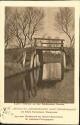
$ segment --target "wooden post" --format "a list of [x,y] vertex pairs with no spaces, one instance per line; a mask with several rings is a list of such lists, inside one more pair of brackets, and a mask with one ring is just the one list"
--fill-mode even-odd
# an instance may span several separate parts
[[34,63],[35,55],[35,51],[34,51],[31,56],[30,68],[32,68],[30,69],[34,68]]
[[63,39],[61,42],[61,50],[63,50]]
[[64,76],[64,59],[63,46],[63,40],[61,40],[61,80],[63,80]]
[[38,53],[37,55],[36,53],[36,66],[40,66],[39,57]]
[[34,46],[36,49],[37,43],[37,39],[35,38]]
[[37,50],[37,53],[39,57],[40,66],[44,65],[43,64],[43,54],[42,50]]
[[61,52],[61,80],[63,80],[64,76],[64,59],[63,52]]
[[65,52],[63,52],[64,63],[64,67],[66,70],[66,57]]
[[26,51],[24,51],[23,54],[23,61],[22,64],[24,68],[26,64]]
[[40,63],[41,58],[40,60],[40,54],[36,52],[36,50],[32,53],[31,57],[30,68],[32,69],[33,68],[37,68],[35,67],[40,66],[41,62]]

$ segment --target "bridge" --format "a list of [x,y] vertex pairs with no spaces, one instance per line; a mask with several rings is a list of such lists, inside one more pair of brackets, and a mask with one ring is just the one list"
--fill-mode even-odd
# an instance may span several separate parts
[[[64,77],[64,74],[65,60],[64,45],[64,39],[56,39],[42,38],[34,38],[34,50],[32,54],[31,53],[30,68],[31,69],[35,68],[39,66],[42,67],[44,63],[43,56],[44,58],[44,53],[48,52],[50,55],[50,53],[54,55],[55,55],[54,59],[52,55],[52,59],[54,63],[56,59],[55,60],[56,55],[59,55],[57,59],[57,60],[61,65],[61,79],[65,78]],[[23,66],[25,66],[26,60],[26,53],[24,53],[23,60]]]
[[35,39],[34,46],[36,47],[36,51],[37,49],[40,50],[49,50],[58,51],[59,49],[59,52],[62,48],[63,50],[63,45],[64,39],[56,39],[42,38],[33,38]]

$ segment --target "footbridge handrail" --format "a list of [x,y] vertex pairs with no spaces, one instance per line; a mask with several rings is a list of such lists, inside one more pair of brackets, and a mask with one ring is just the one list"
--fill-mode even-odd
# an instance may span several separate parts
[[[35,41],[34,44],[35,47],[40,47],[40,48],[44,46],[42,45],[49,45],[44,47],[58,48],[56,47],[63,49],[63,45],[65,40],[63,39],[59,39],[55,38],[57,39],[49,38],[34,38]],[[37,44],[39,43],[37,42],[40,42],[41,46]],[[53,45],[54,45],[54,46],[53,47]]]

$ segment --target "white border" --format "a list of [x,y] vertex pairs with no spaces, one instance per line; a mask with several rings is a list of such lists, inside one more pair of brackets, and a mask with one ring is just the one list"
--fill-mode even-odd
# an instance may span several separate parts
[[[79,107],[79,4],[80,4],[79,2],[71,1],[43,1],[45,2],[41,1],[25,1],[27,2],[23,1],[6,1],[8,2],[1,1],[0,4],[0,34],[1,38],[0,36],[0,59],[1,57],[0,64],[0,84],[1,82],[0,89],[0,97],[2,109],[3,112],[3,107],[10,107],[11,112],[15,112],[11,109],[14,107],[18,107],[16,108],[20,107],[20,108],[24,106],[25,107],[29,106],[30,105],[22,104],[16,104],[18,105],[10,104],[11,103],[4,104],[4,41],[3,43],[4,39],[4,10],[5,6],[19,6],[17,7],[21,6],[22,7],[27,6],[44,7],[75,7],[75,42],[76,40],[75,45],[75,88],[74,86],[75,90],[75,103],[73,104],[55,105],[44,105],[44,107],[57,107],[57,108],[59,107],[64,108],[62,107],[67,108],[72,108],[75,110],[72,112],[64,111],[60,114],[63,114],[64,118],[62,120],[60,119],[56,120],[58,121],[53,120],[55,121],[26,121],[23,119],[14,119],[11,115],[4,118],[2,118],[2,123],[26,123],[24,124],[28,123],[33,124],[37,123],[38,125],[38,123],[49,124],[78,124],[79,118],[78,120],[78,116],[79,112],[78,113]],[[43,105],[37,105],[37,104],[34,106],[39,107],[43,107]],[[34,107],[33,103],[32,105],[31,103],[30,107]],[[14,113],[18,113],[17,111]]]

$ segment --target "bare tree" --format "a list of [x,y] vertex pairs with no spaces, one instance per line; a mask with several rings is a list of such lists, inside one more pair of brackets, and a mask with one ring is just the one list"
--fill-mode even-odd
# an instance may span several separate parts
[[10,38],[11,39],[13,35],[11,33],[10,29],[11,25],[10,18],[12,18],[11,9],[10,8],[6,8],[5,11],[5,47],[6,49],[9,43]]
[[60,33],[61,32],[62,32],[66,34],[69,39],[70,43],[70,47],[73,47],[74,43],[74,35],[73,31],[74,27],[74,16],[73,9],[72,8],[64,7],[63,8],[59,8],[59,10],[56,15],[55,18],[56,25],[55,25]]
[[[11,36],[15,35],[13,36],[17,39],[18,47],[22,48],[26,47],[27,44],[31,44],[32,46],[33,37],[41,28],[42,24],[42,20],[44,16],[43,10],[40,8],[33,8],[28,7],[26,8],[11,8],[15,10],[12,16],[13,17],[9,19],[8,22],[10,24],[9,29],[9,33]],[[6,34],[9,39],[7,32]],[[7,30],[6,26],[8,25],[5,26],[6,30]]]

